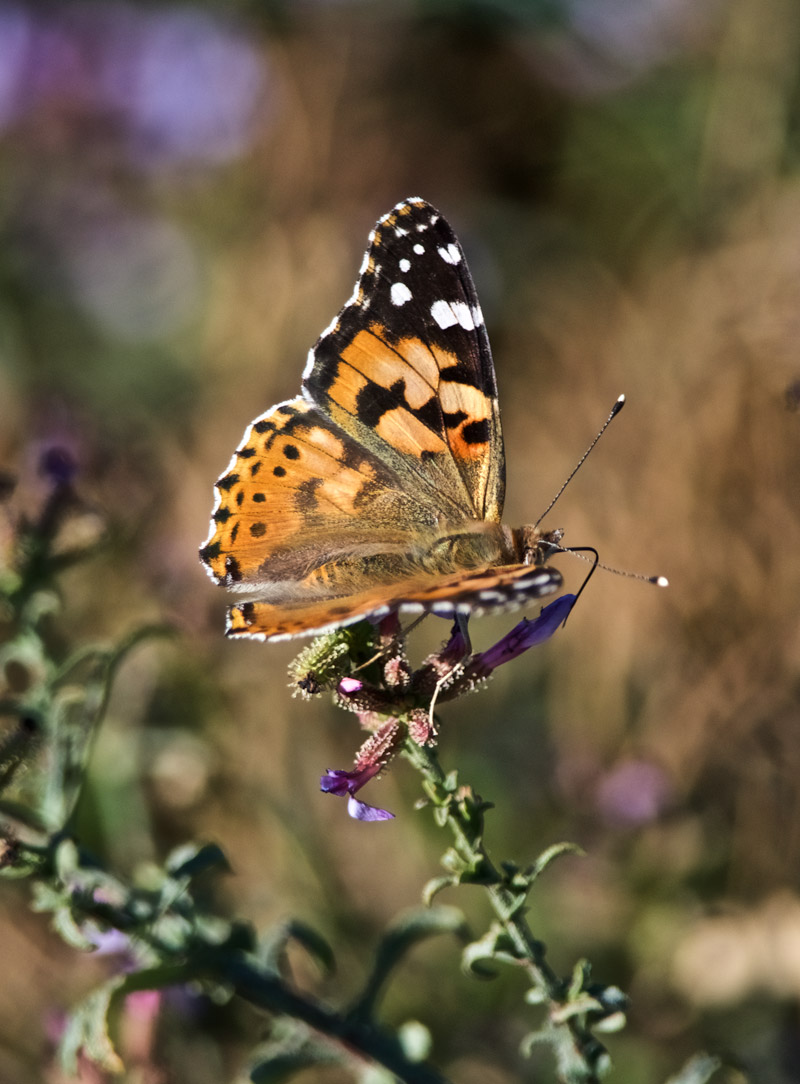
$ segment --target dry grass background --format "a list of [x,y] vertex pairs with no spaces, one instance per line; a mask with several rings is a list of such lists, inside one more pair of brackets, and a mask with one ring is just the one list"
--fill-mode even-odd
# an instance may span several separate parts
[[[40,440],[68,440],[82,463],[81,487],[111,524],[112,545],[66,578],[64,634],[71,642],[118,636],[142,621],[167,616],[182,629],[178,645],[143,649],[123,670],[97,747],[79,821],[85,840],[125,872],[195,835],[218,840],[234,867],[214,901],[263,926],[297,913],[323,929],[340,949],[339,991],[354,990],[380,925],[416,900],[444,845],[414,804],[417,783],[401,763],[379,784],[379,801],[399,814],[390,825],[358,825],[315,786],[323,768],[347,765],[359,738],[352,720],[326,703],[293,700],[285,682],[293,645],[226,644],[222,636],[223,597],[208,583],[194,555],[206,532],[213,484],[250,419],[296,390],[307,349],[349,293],[369,227],[401,197],[419,193],[443,210],[462,238],[488,321],[500,387],[509,475],[507,521],[535,521],[622,390],[630,402],[549,518],[572,544],[594,544],[609,564],[670,577],[668,592],[598,573],[563,633],[498,675],[485,691],[443,711],[441,757],[496,803],[488,840],[496,853],[524,860],[559,838],[577,839],[589,854],[554,867],[535,896],[532,919],[565,970],[582,954],[634,996],[631,1026],[610,1042],[618,1080],[656,1084],[701,1046],[738,1058],[758,1081],[787,1082],[800,1078],[800,740],[800,414],[789,390],[800,378],[800,175],[798,171],[798,14],[791,3],[728,0],[702,12],[665,0],[638,19],[624,2],[594,16],[582,5],[388,5],[377,13],[351,3],[241,8],[236,30],[267,66],[250,147],[229,161],[137,170],[125,156],[121,131],[86,90],[47,98],[0,135],[4,246],[0,287],[0,400],[3,464],[21,474],[21,500],[36,499],[32,467]],[[547,1060],[521,1064],[513,1051],[527,1019],[509,977],[486,987],[460,978],[454,945],[411,957],[386,1006],[393,1021],[412,1014],[432,1025],[440,1063],[457,1083],[551,1079]],[[4,974],[0,990],[0,1078],[20,1083],[60,1079],[47,1060],[49,1019],[94,982],[103,965],[65,950],[25,908],[23,889],[0,903]],[[178,230],[192,249],[192,275],[173,274],[151,253],[108,303],[123,308],[139,288],[145,300],[133,333],[124,335],[80,306],[67,260],[90,224],[107,223],[112,240],[87,274],[114,276],[113,216],[136,212]],[[194,1032],[175,1009],[162,1026],[157,1063],[131,1068],[130,1081],[226,1080],[259,1026],[244,1014],[199,1009]],[[479,646],[493,642],[513,620],[487,619],[472,632]],[[185,318],[154,334],[151,317],[178,308],[189,291]],[[446,635],[432,620],[417,634],[420,654]],[[452,899],[483,921],[482,902],[464,890]],[[581,581],[582,565],[561,561],[571,588]]]

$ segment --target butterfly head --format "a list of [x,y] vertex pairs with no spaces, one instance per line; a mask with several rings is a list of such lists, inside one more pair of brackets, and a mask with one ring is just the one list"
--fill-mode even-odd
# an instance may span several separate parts
[[514,529],[512,533],[519,562],[525,565],[541,566],[545,564],[548,558],[562,549],[560,543],[564,535],[564,529],[558,528],[543,533],[537,526],[529,525]]

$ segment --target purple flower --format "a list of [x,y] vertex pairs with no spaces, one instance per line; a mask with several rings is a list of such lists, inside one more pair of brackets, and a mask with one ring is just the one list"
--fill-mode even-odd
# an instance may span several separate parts
[[451,664],[462,660],[468,652],[469,645],[460,625],[456,622],[453,626],[450,639],[439,653],[437,657],[440,662]]
[[489,673],[499,666],[515,658],[532,647],[548,639],[566,619],[576,599],[575,595],[565,594],[543,608],[535,620],[524,619],[491,648],[474,656],[474,665],[480,670]]
[[369,764],[362,768],[352,770],[332,769],[320,778],[321,791],[342,797],[348,795],[348,813],[352,818],[363,821],[380,821],[394,818],[394,814],[386,810],[375,807],[356,799],[353,795],[381,770],[382,764]]

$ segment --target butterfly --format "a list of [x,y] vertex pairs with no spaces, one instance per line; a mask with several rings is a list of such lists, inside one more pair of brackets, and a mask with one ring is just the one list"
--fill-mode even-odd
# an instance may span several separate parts
[[461,246],[446,219],[423,199],[410,197],[381,218],[372,231],[353,294],[309,352],[299,397],[277,404],[252,422],[217,485],[210,535],[199,554],[212,579],[243,598],[228,610],[227,635],[274,640],[319,633],[397,612],[458,618],[510,610],[558,590],[562,575],[544,563],[562,535],[530,527],[510,528],[501,523],[505,485],[505,461],[494,367],[480,306]]

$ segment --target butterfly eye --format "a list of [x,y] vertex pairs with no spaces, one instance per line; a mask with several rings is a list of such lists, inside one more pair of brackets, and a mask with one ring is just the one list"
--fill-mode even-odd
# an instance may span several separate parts
[[560,543],[565,531],[559,528],[546,532],[539,531],[537,527],[528,525],[512,531],[519,561],[524,565],[535,566],[541,566],[545,564],[548,558],[561,549]]

